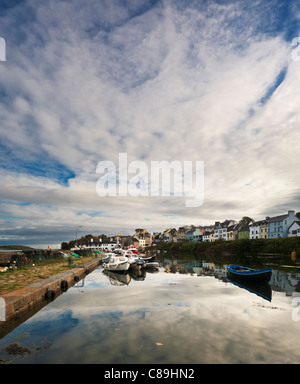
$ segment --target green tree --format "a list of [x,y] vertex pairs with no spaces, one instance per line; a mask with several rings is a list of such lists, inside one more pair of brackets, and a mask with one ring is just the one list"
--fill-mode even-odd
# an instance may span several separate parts
[[69,244],[68,242],[62,242],[61,245],[61,249],[64,250],[69,250],[70,249]]
[[240,224],[247,224],[251,222],[253,222],[255,221],[251,218],[247,216],[245,216],[240,220]]

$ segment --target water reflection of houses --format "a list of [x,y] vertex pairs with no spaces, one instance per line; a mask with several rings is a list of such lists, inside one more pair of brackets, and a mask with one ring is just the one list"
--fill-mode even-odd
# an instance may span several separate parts
[[[278,271],[273,269],[272,277],[269,283],[270,287],[271,287],[272,291],[285,292],[287,296],[292,296],[293,292],[300,292],[300,273],[287,273]],[[227,275],[226,265],[222,266],[214,266],[214,276],[219,279],[223,280],[226,279]]]
[[[162,266],[167,270],[172,273],[176,273],[176,272],[189,274],[195,274],[199,276],[213,276],[218,279],[223,280],[227,280],[227,272],[226,265],[215,265],[214,263],[195,260],[189,261],[180,260],[164,259],[162,262]],[[278,271],[273,269],[273,273],[271,279],[269,283],[273,291],[285,292],[287,296],[291,296],[295,292],[300,292],[300,273],[287,273]]]
[[175,273],[177,272],[183,274],[195,274],[199,276],[214,276],[217,278],[222,279],[226,277],[226,266],[217,266],[213,263],[200,261],[196,260],[184,260],[162,259],[161,266],[165,268],[168,272]]
[[198,274],[199,272],[202,268],[202,262],[197,260],[179,260],[167,259],[163,259],[161,262],[161,266],[165,268],[167,270],[172,273],[176,273],[177,272],[184,274]]
[[275,270],[273,270],[272,276],[270,282],[273,291],[285,292],[287,296],[292,296],[293,292],[300,292],[300,273],[288,273],[282,272]]

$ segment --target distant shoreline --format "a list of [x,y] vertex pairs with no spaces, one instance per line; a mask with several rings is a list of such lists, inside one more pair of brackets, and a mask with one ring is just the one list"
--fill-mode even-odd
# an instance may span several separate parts
[[0,245],[0,250],[16,250],[31,249],[35,249],[33,248],[28,246],[18,245]]

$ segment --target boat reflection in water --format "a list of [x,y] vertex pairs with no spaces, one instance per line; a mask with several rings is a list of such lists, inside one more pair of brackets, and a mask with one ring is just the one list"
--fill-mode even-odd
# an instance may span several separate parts
[[272,298],[272,291],[271,287],[269,283],[249,282],[245,281],[241,281],[241,279],[235,278],[232,276],[229,277],[231,278],[227,278],[227,281],[238,287],[246,290],[249,292],[253,293],[262,298],[270,302],[271,302]]
[[118,286],[127,285],[130,283],[131,279],[130,275],[127,273],[125,273],[121,274],[116,272],[110,271],[104,269],[103,272],[103,274],[107,276],[111,284],[114,285]]
[[[0,355],[3,362],[18,364],[105,364],[111,366],[117,364],[150,364],[154,366],[161,364],[230,364],[263,363],[268,364],[291,363],[300,363],[300,343],[297,337],[300,321],[292,317],[298,310],[294,303],[299,296],[300,286],[300,274],[298,270],[288,273],[274,270],[269,285],[245,285],[229,279],[226,273],[226,265],[196,260],[183,260],[165,259],[159,261],[159,273],[152,274],[146,269],[142,268],[140,272],[129,271],[125,274],[104,272],[101,266],[85,277],[85,283],[72,287],[30,318],[15,321],[11,324],[0,324]],[[31,351],[25,355],[9,355],[9,348],[12,344],[22,350]],[[273,293],[272,298],[269,290],[271,286]],[[265,300],[272,300],[272,305]]]
[[147,272],[148,273],[157,273],[159,272],[159,268],[148,266],[150,267],[140,268],[130,268],[126,271],[122,273],[117,272],[109,271],[105,269],[101,272],[107,276],[111,284],[116,286],[129,285],[132,279],[137,281],[141,281],[145,280]]

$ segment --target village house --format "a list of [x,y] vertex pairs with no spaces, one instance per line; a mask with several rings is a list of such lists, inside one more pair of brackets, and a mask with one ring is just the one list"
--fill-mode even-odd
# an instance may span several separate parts
[[184,227],[179,227],[178,231],[177,232],[177,242],[183,242],[185,240],[185,236],[186,230]]
[[283,237],[287,237],[288,235],[288,229],[292,224],[294,221],[298,221],[299,220],[297,216],[295,215],[295,211],[293,210],[289,210],[287,214],[282,215],[270,218],[271,217],[265,217],[268,222],[268,237],[270,238]]
[[238,233],[238,239],[249,239],[250,227],[249,223],[245,223],[239,228]]
[[174,227],[171,232],[172,240],[172,242],[177,242],[177,231]]
[[214,234],[215,240],[224,239],[222,240],[227,240],[227,228],[237,223],[236,222],[235,220],[225,220],[225,221],[221,223],[219,222],[215,222]]
[[161,232],[153,232],[152,236],[153,238],[153,244],[151,245],[154,245],[154,243],[158,243],[161,242]]
[[266,220],[259,220],[261,221],[256,221],[250,224],[249,227],[249,238],[252,239],[264,238],[264,239],[268,238],[268,221]]
[[132,244],[134,247],[138,249],[146,247],[145,246],[145,240],[143,236],[138,235],[134,235],[132,239]]
[[152,235],[145,229],[136,229],[136,233],[135,234],[132,238],[132,240],[134,247],[139,248],[144,248],[152,245],[153,239]]
[[268,221],[266,220],[262,220],[262,222],[259,227],[259,231],[260,233],[259,238],[266,239],[268,238]]
[[186,231],[185,236],[185,241],[191,241],[189,242],[193,241],[193,235],[195,228],[193,225],[192,228]]
[[163,241],[166,242],[176,242],[177,240],[177,230],[174,228],[167,228],[163,233]]
[[292,223],[288,229],[288,237],[293,237],[300,236],[300,221],[298,220]]
[[203,231],[201,227],[196,227],[193,233],[193,236],[192,241],[194,242],[201,241],[202,239]]
[[129,235],[123,236],[125,235],[121,236],[121,247],[123,248],[127,247],[131,245],[133,245],[133,237]]
[[119,243],[115,241],[105,240],[102,241],[102,239],[96,236],[92,236],[88,241],[78,241],[78,242],[77,246],[72,250],[80,249],[87,250],[97,250],[110,251],[119,246]]
[[238,224],[234,224],[227,227],[227,240],[230,241],[238,239],[238,231],[240,227],[240,225]]
[[202,241],[205,242],[213,242],[214,240],[214,231],[205,231],[203,234]]

